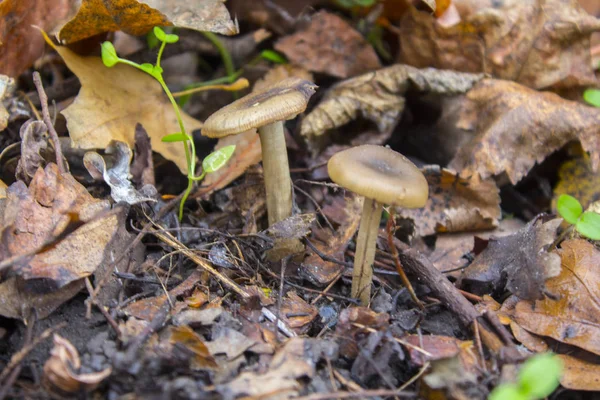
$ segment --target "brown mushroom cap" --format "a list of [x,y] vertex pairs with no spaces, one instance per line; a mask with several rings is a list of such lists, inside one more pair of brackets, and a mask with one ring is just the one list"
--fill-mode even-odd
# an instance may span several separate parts
[[412,162],[401,154],[385,147],[373,145],[361,145],[340,152],[331,157],[328,163],[328,170],[330,178],[339,185],[356,193],[377,201],[381,203],[409,208],[417,208],[425,206],[428,196],[428,184],[423,174]]
[[291,119],[306,109],[308,101],[317,87],[314,83],[295,77],[291,77],[252,93],[222,108],[210,116],[205,122],[202,129],[202,134],[207,137],[218,138],[247,131],[253,128],[258,128],[279,121]]

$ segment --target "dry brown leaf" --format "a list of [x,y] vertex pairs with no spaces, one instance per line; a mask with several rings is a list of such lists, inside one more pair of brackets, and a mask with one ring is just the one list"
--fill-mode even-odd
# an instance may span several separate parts
[[53,338],[54,346],[50,352],[51,356],[45,363],[43,369],[43,385],[56,395],[70,397],[85,392],[90,392],[112,373],[112,368],[108,367],[102,371],[90,373],[77,373],[81,366],[81,361],[77,349],[66,339],[55,333]]
[[[61,113],[66,117],[69,133],[74,147],[87,149],[106,148],[112,140],[126,142],[131,149],[135,143],[135,128],[137,123],[141,123],[146,129],[152,141],[154,150],[175,163],[184,174],[187,170],[184,149],[182,143],[163,143],[161,137],[180,131],[174,111],[159,83],[148,74],[123,64],[118,64],[112,68],[105,67],[99,57],[81,57],[65,47],[55,47],[57,51],[70,69],[80,80],[82,87],[74,102]],[[190,132],[203,126],[200,122],[182,112],[184,126]]]
[[225,327],[221,327],[215,335],[214,333],[212,340],[205,343],[206,346],[211,355],[215,356],[219,354],[225,354],[228,360],[232,360],[240,356],[251,347],[258,343],[243,334],[231,328]]
[[459,177],[454,171],[436,166],[429,166],[421,169],[428,182],[430,195],[425,206],[419,209],[410,209],[396,208],[397,215],[404,218],[409,218],[414,221],[416,234],[420,236],[430,235],[439,232],[453,232],[470,231],[490,229],[498,226],[498,221],[501,215],[499,190],[492,179],[482,180],[477,177],[467,179]]
[[318,314],[318,311],[316,307],[308,303],[294,292],[288,292],[287,297],[283,299],[281,306],[281,311],[280,311],[282,320],[289,326],[295,329],[297,333],[304,333],[310,327],[306,325],[311,323]]
[[18,162],[15,175],[18,180],[29,183],[38,169],[46,165],[44,155],[48,147],[48,129],[43,121],[29,120],[20,127],[21,147],[21,157]]
[[318,361],[323,358],[332,359],[337,358],[337,346],[332,342],[325,340],[298,338],[291,338],[277,352],[273,358],[266,373],[243,372],[230,382],[216,387],[217,392],[228,398],[238,398],[248,396],[254,398],[263,398],[273,400],[282,400],[296,397],[299,393],[301,386],[298,380],[302,378],[312,378],[316,372],[315,368]]
[[535,91],[513,82],[487,79],[479,83],[467,94],[458,124],[459,128],[474,132],[475,136],[469,143],[461,147],[449,166],[465,176],[480,174],[483,179],[506,172],[513,185],[523,178],[532,167],[571,140],[579,140],[585,150],[589,152],[593,169],[597,170],[600,163],[600,110],[574,102],[563,99],[552,93]]
[[173,26],[201,31],[208,31],[231,35],[238,33],[237,25],[232,21],[224,4],[225,0],[146,0],[142,1],[132,0],[83,0],[76,16],[62,27],[58,35],[62,43],[70,43],[106,32],[122,31],[136,36],[145,34],[155,26]]
[[300,30],[293,34],[282,38],[275,43],[275,49],[285,54],[291,62],[299,65],[308,70],[327,74],[341,78],[348,78],[369,71],[381,68],[378,57],[371,45],[365,40],[361,34],[342,18],[334,14],[324,11],[320,11],[312,16],[309,25],[304,29]]
[[550,337],[560,342],[576,346],[593,353],[600,355],[600,281],[600,275],[598,269],[600,262],[600,252],[590,243],[581,239],[574,239],[562,243],[562,247],[559,252],[562,260],[562,270],[560,275],[547,281],[546,288],[556,299],[546,298],[536,301],[522,301],[516,304],[511,316],[515,322],[527,330],[538,335]]
[[441,26],[432,15],[411,9],[401,21],[399,36],[402,62],[419,67],[432,67],[469,72],[484,72],[501,79],[511,80],[536,89],[558,89],[599,84],[591,61],[590,38],[592,33],[600,30],[600,20],[589,15],[577,4],[577,0],[529,0],[500,2],[500,6],[478,9],[459,24],[449,27]]
[[[8,102],[9,98],[13,95],[16,87],[15,80],[6,75],[0,75],[0,131],[3,131],[7,127],[10,118],[10,114],[5,103]],[[2,47],[0,44],[0,67],[1,69],[2,55]],[[0,7],[2,6],[0,3]]]
[[359,349],[358,344],[361,338],[367,335],[369,331],[364,327],[377,330],[386,330],[389,326],[389,315],[386,313],[378,313],[366,307],[352,307],[344,310],[340,313],[335,333],[340,339],[339,343],[340,347],[340,354],[351,359],[355,358],[359,353]]
[[[344,260],[344,254],[348,245],[354,236],[358,228],[362,211],[362,198],[359,196],[350,196],[346,197],[336,196],[331,197],[331,204],[324,206],[322,211],[327,217],[336,227],[336,231],[332,232],[328,229],[313,229],[313,234],[314,238],[311,238],[316,248],[323,253],[342,261]],[[308,256],[302,263],[301,273],[313,283],[319,286],[326,285],[336,278],[345,267],[339,264],[323,260],[318,254],[314,253]]]
[[63,20],[74,14],[77,0],[5,0],[0,2],[0,73],[13,77],[17,76],[31,66],[33,62],[43,55],[45,43],[38,30],[31,25],[37,26],[47,31],[52,30]]
[[600,379],[598,378],[600,375],[600,360],[596,357],[591,360],[585,360],[572,355],[573,354],[557,354],[563,364],[563,371],[560,382],[563,387],[573,390],[600,391]]
[[447,95],[461,94],[469,90],[476,83],[484,77],[481,75],[467,74],[448,71],[429,69],[419,70],[409,66],[399,64],[353,78],[334,85],[325,95],[319,105],[302,120],[301,133],[313,148],[318,147],[317,143],[326,131],[343,125],[360,117],[367,119],[375,123],[381,132],[388,131],[394,127],[402,113],[405,103],[404,95],[409,90]]
[[463,278],[465,282],[472,282],[485,287],[478,288],[478,292],[488,293],[499,288],[506,280],[506,289],[522,299],[538,299],[543,298],[545,289],[544,283],[548,279],[558,275],[560,271],[560,261],[557,254],[548,252],[547,248],[554,240],[556,236],[556,231],[563,219],[558,218],[545,223],[537,217],[516,233],[498,238],[491,238],[486,249],[480,253],[469,267],[464,271]]
[[190,363],[191,368],[195,370],[212,370],[218,368],[218,365],[208,349],[201,336],[198,334],[188,326],[171,327],[171,333],[170,340],[171,344],[182,346],[193,354]]

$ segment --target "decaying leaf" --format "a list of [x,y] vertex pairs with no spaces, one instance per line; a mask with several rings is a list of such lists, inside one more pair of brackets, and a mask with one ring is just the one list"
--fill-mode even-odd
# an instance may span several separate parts
[[406,13],[401,22],[399,36],[402,61],[417,67],[432,67],[469,72],[485,72],[501,79],[511,80],[536,89],[556,89],[598,85],[591,60],[590,37],[592,33],[600,30],[600,20],[587,14],[579,5],[577,0],[517,1],[493,2],[487,7],[479,8],[457,25],[445,27],[438,23],[434,16],[413,9]]
[[550,337],[560,342],[579,347],[600,356],[600,316],[597,300],[600,296],[600,275],[598,269],[600,262],[600,252],[590,243],[581,239],[574,239],[562,243],[562,247],[559,251],[562,262],[562,268],[560,275],[547,281],[546,286],[547,290],[554,298],[547,297],[537,301],[522,301],[516,304],[511,316],[516,323],[530,332],[543,336]]
[[475,134],[472,140],[460,149],[449,166],[465,176],[480,174],[483,179],[506,172],[513,185],[523,178],[536,162],[541,162],[550,154],[572,140],[579,140],[585,150],[589,152],[593,170],[597,170],[600,163],[600,110],[564,99],[552,93],[534,91],[516,83],[498,80],[486,79],[476,85],[467,95],[458,126]]
[[136,36],[145,34],[155,26],[173,26],[201,31],[208,31],[231,35],[238,33],[237,25],[232,21],[223,0],[195,0],[191,1],[179,0],[83,0],[76,16],[62,27],[58,35],[59,39],[65,43],[70,43],[106,32],[114,32],[120,30]]
[[45,363],[43,369],[43,384],[52,392],[60,396],[73,396],[85,392],[90,392],[112,373],[112,368],[108,367],[102,371],[90,373],[78,373],[81,366],[80,358],[77,349],[66,339],[55,333],[53,340],[55,344],[51,351],[51,356]]
[[216,369],[218,365],[209,351],[202,338],[188,326],[179,326],[171,328],[170,342],[174,345],[183,347],[192,353],[193,355],[190,361],[191,367],[195,370]]
[[317,362],[322,358],[335,359],[337,355],[337,346],[332,341],[300,338],[292,338],[286,342],[284,346],[280,348],[271,361],[267,372],[262,374],[251,372],[243,372],[231,382],[217,386],[217,390],[224,398],[236,398],[244,396],[250,396],[254,398],[262,397],[277,400],[289,399],[298,395],[300,386],[298,379],[303,378],[310,378],[314,376]]
[[130,177],[130,163],[132,156],[131,150],[126,143],[118,141],[111,141],[106,149],[106,155],[113,155],[113,165],[108,169],[104,158],[95,152],[88,152],[84,155],[83,162],[86,168],[94,178],[99,174],[102,178],[111,188],[111,196],[115,202],[125,202],[129,204],[135,204],[148,201],[155,202],[155,199],[136,190],[129,179]]
[[256,342],[243,334],[233,329],[226,327],[221,327],[211,341],[205,343],[206,346],[211,355],[215,356],[219,354],[225,354],[228,360],[232,360],[242,355],[243,353],[256,344]]
[[390,130],[397,122],[402,113],[405,103],[404,96],[408,90],[449,95],[465,93],[484,76],[479,74],[468,74],[442,70],[426,69],[421,70],[408,66],[398,64],[359,76],[334,85],[326,94],[319,105],[302,121],[301,133],[309,143],[315,146],[315,141],[326,131],[343,125],[359,117],[367,119],[373,122],[381,132]]
[[556,231],[563,219],[558,218],[544,223],[540,218],[536,218],[514,234],[499,238],[491,238],[486,249],[478,255],[463,275],[465,282],[476,282],[484,287],[478,287],[478,291],[481,290],[485,293],[499,288],[502,283],[506,281],[506,289],[521,298],[534,300],[543,298],[546,289],[544,285],[547,279],[557,276],[560,272],[560,259],[558,255],[547,251],[547,246],[553,242],[556,236]]
[[425,206],[419,209],[405,209],[397,207],[396,212],[398,216],[412,219],[414,223],[416,234],[420,236],[430,235],[439,232],[451,232],[472,231],[490,229],[498,226],[498,221],[501,215],[499,190],[492,179],[482,180],[477,176],[466,178],[460,178],[454,171],[436,166],[429,166],[421,169],[428,182],[430,195]]
[[[174,110],[162,90],[160,84],[149,75],[127,65],[119,64],[111,68],[105,67],[99,57],[81,57],[65,47],[55,47],[57,51],[70,69],[81,81],[82,87],[75,101],[61,113],[66,117],[69,133],[74,147],[89,149],[106,148],[112,140],[123,141],[133,148],[136,123],[140,123],[146,128],[154,146],[154,150],[175,163],[184,174],[187,170],[183,145],[179,143],[166,143],[161,141],[161,137],[180,131]],[[201,123],[182,112],[183,121],[186,129],[190,132],[201,127]]]
[[32,25],[37,26],[47,31],[52,30],[59,25],[62,20],[66,19],[75,12],[77,0],[5,0],[0,3],[0,72],[11,77],[16,77],[32,65],[34,61],[43,55],[44,49],[44,41],[37,30]]
[[151,140],[146,131],[141,124],[136,124],[134,139],[135,140],[134,153],[134,157],[130,169],[132,182],[138,187],[142,187],[146,185],[150,185],[155,186],[155,176],[154,165],[152,155],[152,149]]
[[282,38],[275,44],[275,48],[285,54],[290,61],[308,70],[327,74],[341,78],[346,78],[376,69],[382,68],[378,57],[371,45],[365,40],[361,34],[342,18],[326,11],[320,11],[312,16],[309,25],[291,35]]
[[560,382],[563,387],[573,390],[596,391],[600,391],[600,381],[597,376],[600,376],[600,359],[597,357],[587,357],[588,360],[576,357],[572,354],[557,354],[563,364],[563,371]]
[[304,246],[301,240],[310,234],[310,229],[316,218],[316,214],[301,214],[294,215],[276,223],[269,227],[265,232],[270,237],[273,239],[273,247],[267,251],[267,259],[271,261],[278,261],[288,256],[300,253],[304,251]]
[[389,315],[386,313],[378,313],[366,307],[352,307],[344,310],[340,313],[335,333],[340,339],[340,354],[351,359],[355,358],[359,353],[359,348],[360,340],[369,334],[365,327],[377,330],[386,330],[389,326]]
[[[336,196],[332,198],[332,203],[325,206],[322,211],[332,223],[337,225],[336,231],[332,232],[328,229],[314,229],[312,241],[317,238],[314,244],[316,248],[324,254],[343,261],[346,248],[358,229],[362,208],[362,199],[358,196],[350,196],[346,197]],[[322,286],[326,285],[338,276],[340,272],[344,269],[343,265],[323,260],[318,254],[312,253],[302,263],[302,268],[301,273],[316,285]]]

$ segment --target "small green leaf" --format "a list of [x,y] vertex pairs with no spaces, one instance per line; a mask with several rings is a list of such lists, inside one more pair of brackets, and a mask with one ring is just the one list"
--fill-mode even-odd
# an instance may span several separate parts
[[147,33],[146,38],[147,44],[149,49],[153,49],[159,46],[160,42],[152,30]]
[[162,42],[166,42],[166,33],[159,27],[157,26],[153,28],[153,32],[157,39]]
[[594,89],[588,89],[584,91],[583,97],[585,101],[592,105],[596,107],[600,107],[600,90]]
[[179,40],[179,36],[175,34],[166,34],[164,41],[167,43],[171,43],[169,44],[175,43]]
[[153,71],[154,65],[153,65],[149,63],[144,63],[140,65],[140,68],[145,72],[151,75],[153,75]]
[[590,211],[588,211],[583,213],[575,225],[576,230],[582,235],[590,239],[595,240],[600,240],[600,214]]
[[181,133],[173,133],[175,134],[170,134],[165,136],[160,140],[163,142],[182,142],[190,140],[192,140],[192,138],[188,135]]
[[501,384],[494,389],[489,395],[488,400],[529,400],[530,398],[521,392],[519,388],[515,385],[511,384]]
[[578,200],[572,196],[566,194],[562,194],[558,199],[557,204],[557,210],[561,217],[571,224],[575,224],[581,215],[583,211],[582,206]]
[[106,67],[112,67],[119,62],[119,58],[116,52],[114,45],[108,41],[104,41],[101,46],[101,55],[103,63]]
[[281,54],[275,51],[271,50],[263,50],[260,55],[264,59],[272,62],[278,64],[285,64],[287,63],[287,59]]
[[154,64],[151,74],[156,77],[159,76],[161,76],[163,72],[163,68],[159,66],[155,65]]
[[203,171],[206,173],[211,173],[216,171],[223,167],[228,161],[231,157],[235,150],[236,146],[234,145],[229,145],[215,151],[210,154],[204,159],[202,163]]
[[544,398],[552,394],[559,384],[559,380],[562,373],[562,363],[560,359],[552,353],[543,353],[532,357],[524,363],[519,373],[519,385],[522,393],[526,394],[527,398],[538,399]]

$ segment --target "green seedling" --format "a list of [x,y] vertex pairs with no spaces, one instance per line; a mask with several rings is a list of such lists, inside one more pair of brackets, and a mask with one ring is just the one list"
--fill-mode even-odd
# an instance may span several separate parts
[[336,0],[336,3],[340,6],[344,8],[363,7],[369,7],[375,4],[377,0]]
[[594,89],[587,89],[586,91],[585,89],[583,96],[585,101],[592,105],[596,107],[600,107],[600,90]]
[[557,210],[559,214],[564,220],[573,225],[576,231],[584,237],[594,240],[600,240],[600,214],[592,211],[587,211],[583,212],[583,208],[580,202],[572,196],[563,193],[558,199],[557,206]]
[[559,358],[555,355],[551,353],[544,353],[532,357],[524,363],[519,373],[517,383],[505,383],[498,386],[493,390],[488,399],[491,400],[533,400],[545,398],[554,392],[559,384],[560,377],[562,373],[562,364]]
[[138,69],[150,75],[157,80],[169,99],[173,107],[179,124],[180,132],[168,135],[162,138],[162,142],[182,142],[184,146],[187,168],[188,185],[182,197],[179,208],[179,219],[181,220],[183,216],[183,207],[193,187],[194,182],[202,180],[206,174],[214,172],[226,164],[235,150],[235,146],[226,146],[208,155],[203,162],[203,173],[199,176],[195,176],[196,162],[196,156],[195,147],[193,139],[187,132],[184,125],[180,109],[165,82],[163,76],[163,70],[160,65],[161,58],[167,43],[176,43],[179,39],[178,35],[166,33],[159,27],[154,27],[153,32],[160,45],[155,65],[148,63],[138,64],[129,60],[118,57],[115,48],[111,42],[104,42],[101,46],[102,61],[106,67],[112,67],[119,63],[125,64]]

